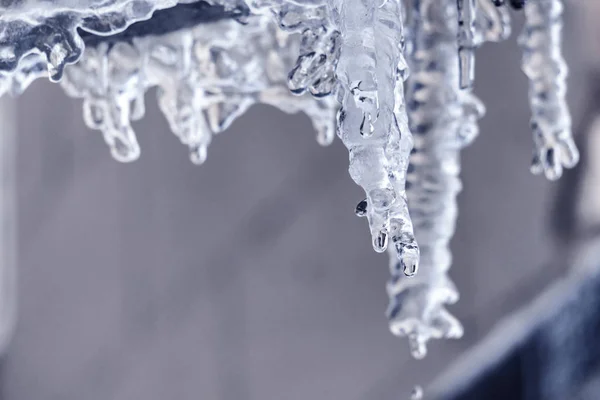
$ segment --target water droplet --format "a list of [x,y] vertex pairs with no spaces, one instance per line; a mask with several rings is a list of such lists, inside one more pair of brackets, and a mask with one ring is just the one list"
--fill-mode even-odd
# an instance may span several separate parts
[[403,272],[405,276],[411,277],[415,275],[418,271],[418,267],[419,257],[418,253],[410,253],[406,252],[400,256],[400,260],[402,267]]
[[579,152],[575,144],[571,138],[568,138],[561,141],[560,145],[561,151],[561,158],[563,165],[567,168],[572,168],[576,166],[579,161],[580,157]]
[[515,10],[519,10],[523,8],[525,6],[526,2],[526,0],[510,0],[510,4]]
[[367,212],[367,200],[365,199],[358,203],[358,204],[355,209],[355,215],[359,217],[363,217],[366,216]]
[[190,159],[193,164],[197,165],[201,165],[206,161],[207,155],[207,150],[206,146],[196,146],[198,147],[191,148],[190,151]]
[[374,125],[373,127],[371,116],[368,114],[363,114],[362,121],[360,127],[360,132],[363,137],[370,137],[374,132]]
[[111,154],[115,160],[121,162],[126,163],[134,161],[138,159],[140,155],[140,149],[138,144],[136,143],[127,142],[121,137],[118,136],[114,138],[114,142],[111,148]]
[[380,253],[384,252],[387,248],[388,244],[388,232],[384,230],[382,230],[377,233],[373,239],[373,247],[376,252]]
[[410,334],[408,338],[409,342],[409,347],[411,355],[415,358],[419,360],[424,358],[427,354],[426,339],[416,334]]
[[335,137],[335,127],[333,126],[324,126],[317,130],[317,143],[322,146],[326,146],[331,145]]
[[410,400],[422,400],[423,398],[423,390],[421,386],[415,386],[412,390]]

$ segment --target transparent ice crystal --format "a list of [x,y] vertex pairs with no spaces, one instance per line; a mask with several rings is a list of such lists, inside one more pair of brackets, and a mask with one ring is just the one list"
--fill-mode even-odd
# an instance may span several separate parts
[[553,180],[558,179],[562,174],[564,168],[572,168],[579,161],[579,153],[573,141],[571,131],[571,119],[565,98],[566,88],[567,67],[561,53],[562,14],[563,8],[562,0],[537,0],[528,2],[524,8],[526,20],[524,28],[519,40],[523,50],[523,69],[530,81],[529,98],[532,113],[531,124],[535,146],[531,169],[534,174],[544,173],[547,178]]
[[[20,94],[34,79],[45,76],[58,80],[68,95],[82,99],[86,125],[101,131],[115,159],[126,162],[137,159],[141,153],[131,122],[144,116],[144,97],[149,88],[157,87],[158,103],[173,132],[188,149],[192,163],[204,163],[213,135],[223,131],[255,102],[267,103],[289,112],[304,112],[311,118],[320,144],[329,144],[337,134],[349,152],[349,175],[366,192],[355,213],[367,218],[374,250],[389,253],[391,278],[387,285],[390,302],[387,312],[392,333],[408,337],[413,357],[424,357],[429,339],[461,337],[463,328],[445,307],[458,300],[458,293],[447,273],[452,262],[449,247],[457,215],[456,197],[460,190],[460,151],[478,135],[477,120],[483,116],[485,106],[473,95],[475,52],[484,42],[504,40],[511,29],[505,0],[209,0],[226,11],[246,10],[232,19],[126,38],[99,40],[85,49],[82,34],[108,36],[123,32],[131,23],[149,18],[155,10],[172,7],[178,3],[201,4],[191,0],[0,0],[0,93]],[[531,125],[536,146],[532,170],[554,180],[579,160],[571,135],[571,120],[565,100],[567,68],[561,54],[562,4],[560,0],[511,1],[512,8],[524,8],[526,23],[519,41],[523,50],[523,68],[530,81]]]
[[74,63],[81,57],[84,45],[77,28],[100,35],[113,34],[124,30],[131,24],[137,21],[149,18],[155,10],[174,6],[178,0],[5,0],[0,3],[0,73],[15,71],[20,60],[30,54],[36,54],[47,61],[50,79],[54,81],[60,80],[65,65]]
[[340,1],[331,4],[342,36],[342,44],[337,70],[340,87],[341,108],[338,114],[338,135],[350,152],[350,174],[353,180],[365,190],[367,201],[365,215],[368,219],[375,250],[379,252],[385,251],[389,240],[397,250],[403,270],[412,275],[417,269],[419,253],[414,237],[412,223],[409,216],[405,188],[408,159],[412,146],[412,136],[409,129],[404,98],[404,82],[407,68],[403,53],[404,31],[401,18],[401,5],[398,1],[390,0],[381,5],[368,1]]
[[[462,336],[462,326],[443,306],[458,301],[458,292],[446,272],[451,267],[451,254],[448,246],[453,234],[457,212],[456,196],[461,189],[460,173],[460,150],[471,142],[478,133],[477,121],[485,111],[483,104],[468,90],[460,90],[464,62],[457,63],[457,54],[461,54],[461,43],[455,39],[461,28],[454,22],[458,11],[453,0],[413,0],[408,27],[410,50],[407,56],[411,73],[407,89],[408,118],[414,137],[414,148],[410,158],[407,191],[416,237],[421,245],[421,269],[417,276],[407,277],[398,263],[396,251],[390,251],[390,266],[392,277],[388,284],[390,328],[395,335],[408,336],[412,355],[418,359],[426,355],[426,342],[432,338],[457,338]],[[496,41],[507,37],[510,32],[505,10],[497,8],[487,0],[480,0],[473,24],[473,43],[480,43],[485,40]]]
[[314,99],[308,96],[295,97],[286,88],[286,77],[299,46],[298,38],[277,31],[270,18],[256,16],[248,19],[246,26],[230,20],[198,25],[194,28],[165,35],[134,38],[131,43],[122,42],[112,45],[104,43],[89,49],[79,63],[67,69],[61,84],[69,96],[84,98],[84,117],[89,128],[101,130],[113,156],[118,160],[125,162],[137,159],[141,152],[130,122],[144,116],[144,95],[151,87],[157,87],[158,104],[168,121],[172,131],[189,150],[191,161],[199,165],[205,161],[212,135],[223,131],[252,105],[258,102],[270,104],[290,113],[303,111],[310,117],[318,133],[318,142],[324,145],[330,143],[335,134],[334,117],[337,108],[333,98]]

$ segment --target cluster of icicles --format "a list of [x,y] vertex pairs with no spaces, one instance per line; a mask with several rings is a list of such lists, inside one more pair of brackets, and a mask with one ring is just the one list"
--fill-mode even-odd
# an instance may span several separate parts
[[[351,178],[365,190],[365,199],[356,206],[356,214],[367,218],[375,251],[389,253],[391,278],[387,286],[390,302],[387,313],[392,333],[408,337],[412,355],[420,359],[426,355],[426,343],[433,338],[454,338],[462,336],[462,326],[444,307],[458,300],[458,292],[447,274],[452,259],[448,246],[454,230],[457,211],[456,197],[460,189],[460,151],[478,135],[477,121],[484,115],[484,106],[471,92],[474,76],[474,52],[483,42],[505,40],[510,32],[508,6],[500,0],[213,0],[227,10],[244,9],[250,13],[243,21],[223,20],[160,35],[149,35],[115,43],[107,41],[85,49],[77,28],[99,35],[115,34],[133,22],[149,18],[154,10],[174,6],[177,0],[79,0],[53,14],[43,0],[27,0],[0,9],[0,92],[21,93],[36,77],[47,76],[60,83],[68,95],[82,98],[86,125],[101,131],[115,159],[132,162],[141,154],[130,122],[144,116],[144,93],[157,86],[158,102],[174,133],[188,147],[193,163],[203,163],[212,135],[222,131],[255,102],[269,103],[287,112],[303,111],[311,117],[320,144],[329,144],[337,134],[349,151]],[[571,123],[565,99],[567,69],[561,54],[562,0],[511,0],[510,6],[524,9],[526,24],[519,40],[523,51],[523,68],[530,81],[531,126],[535,145],[532,170],[554,180],[579,160],[571,135]]]

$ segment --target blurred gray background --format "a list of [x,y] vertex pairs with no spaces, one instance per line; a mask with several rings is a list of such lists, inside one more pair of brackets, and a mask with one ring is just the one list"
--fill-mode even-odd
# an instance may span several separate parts
[[[99,132],[92,132],[83,125],[80,101],[67,98],[58,86],[38,81],[16,103],[17,146],[19,317],[14,339],[0,369],[0,399],[5,400],[213,400],[302,400],[309,399],[380,400],[406,399],[414,383],[426,385],[459,355],[487,334],[499,318],[528,302],[565,269],[560,250],[547,222],[557,186],[527,172],[533,144],[528,126],[527,83],[519,69],[520,57],[514,34],[507,43],[487,45],[478,52],[476,93],[485,101],[489,112],[481,122],[481,136],[463,155],[464,189],[459,199],[460,215],[452,247],[454,254],[452,276],[461,292],[461,301],[451,309],[464,323],[466,336],[462,340],[432,343],[427,359],[415,362],[408,354],[406,341],[390,335],[384,314],[386,303],[387,256],[373,253],[366,222],[353,216],[353,208],[363,195],[347,174],[348,155],[339,140],[327,149],[318,146],[308,119],[302,115],[287,115],[267,106],[256,106],[212,142],[206,164],[198,168],[188,161],[187,151],[170,131],[150,94],[146,118],[135,126],[142,149],[142,159],[126,166],[112,160]],[[577,45],[581,42],[571,17],[567,28],[566,50],[571,69],[570,100],[575,121],[582,110],[586,91],[584,58]]]

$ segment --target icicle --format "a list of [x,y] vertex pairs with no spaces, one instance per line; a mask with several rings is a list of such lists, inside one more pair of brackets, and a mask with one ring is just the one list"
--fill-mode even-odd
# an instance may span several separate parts
[[440,0],[413,0],[409,28],[412,48],[408,59],[411,72],[407,93],[408,115],[414,138],[415,147],[410,159],[411,167],[408,176],[408,198],[416,236],[421,246],[421,272],[415,277],[405,277],[400,271],[395,250],[390,252],[390,268],[393,276],[388,285],[390,300],[388,311],[391,331],[395,334],[408,337],[412,355],[416,358],[423,358],[426,354],[426,342],[433,338],[454,338],[462,336],[461,324],[443,307],[458,300],[458,293],[446,273],[451,264],[451,256],[448,245],[453,234],[457,211],[456,196],[461,189],[459,155],[460,149],[471,142],[478,132],[476,121],[483,113],[483,106],[470,92],[459,90],[460,70],[457,62],[456,24],[452,22],[452,0],[445,0],[440,8]]
[[117,160],[123,162],[135,161],[140,156],[140,149],[134,132],[130,123],[132,102],[138,101],[144,92],[140,82],[140,73],[139,54],[133,46],[123,43],[119,43],[111,47],[104,44],[95,49],[89,49],[81,62],[66,71],[65,78],[61,83],[66,92],[71,96],[84,98],[84,119],[89,128],[102,130],[105,142],[110,146],[112,156]]
[[159,106],[166,118],[172,131],[184,145],[188,147],[190,160],[197,165],[203,164],[207,156],[207,149],[212,139],[213,133],[203,112],[204,108],[205,89],[197,83],[199,79],[199,69],[198,62],[194,55],[195,45],[193,35],[189,32],[183,32],[176,36],[168,37],[162,40],[155,39],[150,41],[145,38],[136,41],[136,45],[145,53],[151,54],[146,73],[149,79],[147,86],[158,85],[157,96]]
[[531,125],[533,133],[535,148],[531,169],[534,174],[544,173],[548,179],[555,180],[561,176],[564,168],[572,168],[579,161],[579,154],[572,138],[571,129],[571,119],[565,98],[566,88],[567,67],[561,53],[562,18],[563,6],[561,0],[538,0],[526,2],[525,9],[526,24],[519,40],[523,50],[523,70],[530,80],[529,97],[532,112]]
[[477,5],[477,0],[457,0],[459,30],[458,31],[458,48],[460,71],[460,85],[461,89],[471,88],[474,82],[475,68],[475,56],[474,54],[476,46],[475,37],[475,25]]
[[381,6],[362,0],[340,1],[332,4],[333,14],[338,16],[337,24],[343,40],[337,71],[342,86],[341,91],[342,107],[338,115],[338,134],[350,152],[350,175],[365,191],[367,199],[364,215],[368,218],[375,251],[385,252],[390,238],[399,254],[403,270],[409,274],[415,274],[418,265],[419,251],[414,238],[406,200],[405,183],[408,158],[412,145],[412,138],[408,127],[403,94],[403,80],[406,64],[399,44],[403,42],[400,3],[395,0],[388,1]]
[[180,140],[182,144],[188,146],[190,153],[190,159],[196,166],[205,162],[207,154],[207,149],[212,139],[212,132],[206,119],[202,106],[202,100],[203,93],[202,89],[195,87],[188,82],[181,81],[176,85],[169,85],[166,81],[165,84],[160,86],[157,92],[159,107],[168,120],[171,130]]

